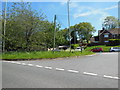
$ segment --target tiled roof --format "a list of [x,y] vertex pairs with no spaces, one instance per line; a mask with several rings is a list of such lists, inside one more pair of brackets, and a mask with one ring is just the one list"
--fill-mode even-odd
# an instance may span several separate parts
[[[114,29],[107,30],[112,34],[120,34],[120,28],[116,28]],[[100,35],[106,30],[99,30],[98,33],[98,35]]]
[[108,30],[110,33],[115,34],[120,34],[120,28],[118,28],[114,29]]

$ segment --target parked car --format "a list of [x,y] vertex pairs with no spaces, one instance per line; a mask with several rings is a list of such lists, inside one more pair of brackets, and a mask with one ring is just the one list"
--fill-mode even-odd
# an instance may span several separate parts
[[102,52],[103,50],[104,49],[98,47],[96,48],[91,49],[92,52]]
[[111,47],[110,50],[110,52],[120,52],[120,47]]
[[[78,47],[74,50],[77,51],[81,51],[81,47]],[[84,47],[82,47],[82,50],[84,50]]]

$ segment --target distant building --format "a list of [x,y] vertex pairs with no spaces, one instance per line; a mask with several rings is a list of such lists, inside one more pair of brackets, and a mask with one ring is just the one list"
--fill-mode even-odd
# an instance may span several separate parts
[[96,43],[105,45],[110,43],[109,40],[110,39],[120,39],[120,29],[118,28],[114,28],[116,29],[104,30],[106,29],[100,30],[98,30],[98,36],[95,36],[91,38],[91,43]]

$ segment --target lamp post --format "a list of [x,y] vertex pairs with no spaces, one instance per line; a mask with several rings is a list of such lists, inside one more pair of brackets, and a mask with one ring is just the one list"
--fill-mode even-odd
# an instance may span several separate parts
[[4,8],[4,28],[3,33],[4,37],[3,42],[3,52],[5,52],[5,38],[6,26],[6,17],[7,5],[7,0],[3,0],[5,1]]
[[55,41],[56,29],[56,14],[54,17],[54,36],[53,49],[53,53],[55,49]]
[[68,11],[68,30],[69,40],[70,44],[69,42],[70,46],[70,53],[71,51],[71,41],[70,28],[70,22],[69,9],[69,2],[70,0],[67,1]]

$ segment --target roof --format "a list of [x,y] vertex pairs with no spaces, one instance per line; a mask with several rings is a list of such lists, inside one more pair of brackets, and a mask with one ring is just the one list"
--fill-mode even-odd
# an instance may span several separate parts
[[115,29],[108,30],[110,33],[115,34],[120,34],[120,29],[119,28],[115,28]]
[[98,35],[102,35],[100,34],[104,33],[104,31],[107,31],[112,34],[120,34],[120,29],[118,28],[114,28],[116,29],[104,30],[100,30],[98,31]]

